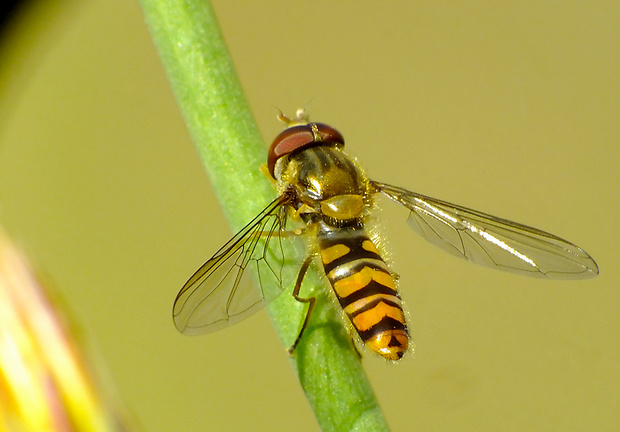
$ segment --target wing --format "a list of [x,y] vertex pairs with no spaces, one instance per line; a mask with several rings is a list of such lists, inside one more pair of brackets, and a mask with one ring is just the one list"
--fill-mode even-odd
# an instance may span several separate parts
[[596,276],[599,272],[597,264],[587,252],[575,245],[554,235],[541,230],[450,203],[415,193],[404,189],[372,181],[373,187],[407,208],[411,211],[408,222],[413,229],[432,243],[453,254],[474,263],[506,271],[534,277],[554,279],[583,279]]
[[[175,299],[173,310],[173,320],[178,330],[185,335],[195,335],[211,332],[240,321],[258,310],[282,292],[282,265],[284,258],[279,235],[285,224],[286,214],[286,206],[290,201],[290,195],[284,194],[272,202],[229,241],[187,281]],[[254,283],[254,277],[258,277],[258,289]]]

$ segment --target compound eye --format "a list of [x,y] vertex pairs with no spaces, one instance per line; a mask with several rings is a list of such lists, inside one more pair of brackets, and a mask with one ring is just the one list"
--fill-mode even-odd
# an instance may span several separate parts
[[318,135],[320,139],[316,141],[319,141],[328,143],[332,143],[338,146],[344,146],[344,138],[341,133],[332,127],[328,125],[321,123],[313,123],[313,128]]
[[331,143],[340,146],[344,145],[344,138],[337,130],[325,124],[319,123],[308,123],[308,124],[289,127],[279,134],[274,140],[270,148],[268,159],[268,165],[269,171],[273,177],[275,166],[278,159],[289,154],[314,145],[320,145],[323,143]]
[[301,125],[287,128],[278,135],[274,140],[270,148],[268,159],[268,165],[269,171],[273,177],[274,175],[275,162],[282,157],[287,155],[299,149],[307,146],[313,143],[315,138],[309,125]]

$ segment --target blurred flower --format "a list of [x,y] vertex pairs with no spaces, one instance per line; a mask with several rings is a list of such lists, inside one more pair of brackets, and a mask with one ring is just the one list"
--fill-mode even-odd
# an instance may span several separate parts
[[99,394],[67,325],[39,282],[22,254],[13,247],[0,228],[0,431],[118,431],[122,429],[116,417],[110,413]]

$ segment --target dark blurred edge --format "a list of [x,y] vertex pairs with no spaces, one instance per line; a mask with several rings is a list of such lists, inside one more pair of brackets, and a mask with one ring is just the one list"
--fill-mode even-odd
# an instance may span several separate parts
[[10,26],[8,25],[19,13],[24,7],[29,5],[37,0],[5,0],[0,6],[0,38],[4,38],[7,30]]

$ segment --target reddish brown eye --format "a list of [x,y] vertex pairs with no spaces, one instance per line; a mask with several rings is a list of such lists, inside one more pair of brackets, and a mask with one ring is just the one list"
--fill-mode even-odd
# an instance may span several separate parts
[[320,145],[323,143],[330,143],[340,146],[344,145],[344,138],[337,130],[323,123],[308,123],[308,124],[289,127],[279,134],[274,140],[270,148],[268,158],[268,169],[272,176],[274,176],[275,165],[278,159],[289,154],[314,145]]

